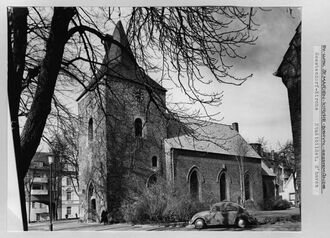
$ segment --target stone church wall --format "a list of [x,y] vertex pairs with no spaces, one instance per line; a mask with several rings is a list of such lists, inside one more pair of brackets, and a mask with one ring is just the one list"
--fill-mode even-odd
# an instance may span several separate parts
[[[177,151],[173,153],[174,159],[174,164],[175,176],[174,174],[175,185],[179,187],[183,185],[189,192],[189,173],[192,169],[196,169],[198,171],[201,181],[201,202],[220,202],[220,188],[219,177],[222,172],[226,172],[227,185],[228,186],[226,199],[235,202],[239,202],[240,192],[239,171],[237,162],[234,156],[194,152],[190,151]],[[263,201],[263,197],[262,182],[260,160],[256,159],[247,159],[244,165],[250,176],[250,198],[254,201],[258,208],[262,207]]]
[[[95,92],[91,92],[79,101],[79,114],[81,118],[79,154],[80,154],[80,164],[81,198],[87,212],[89,206],[91,197],[89,193],[89,186],[92,181],[94,188],[94,193],[96,196],[96,214],[99,215],[103,209],[111,211],[118,209],[126,196],[133,195],[132,190],[139,186],[146,186],[149,178],[151,175],[163,176],[163,172],[165,168],[164,159],[164,147],[163,142],[166,135],[166,129],[164,119],[161,113],[154,103],[149,100],[149,95],[144,86],[127,80],[118,79],[115,77],[108,77],[106,83],[109,84],[100,91],[104,93],[101,108],[99,97]],[[142,136],[135,136],[135,121],[139,117],[142,121]],[[88,142],[88,126],[90,118],[93,118],[93,131],[94,137],[92,142]],[[155,91],[157,100],[161,100],[165,101],[165,92]],[[157,156],[157,166],[153,166],[151,158]],[[125,77],[128,78],[135,76],[127,69]]]

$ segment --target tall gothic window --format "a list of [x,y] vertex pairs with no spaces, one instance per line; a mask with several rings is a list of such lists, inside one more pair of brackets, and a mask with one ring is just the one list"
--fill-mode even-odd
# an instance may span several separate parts
[[135,124],[134,122],[135,128],[135,137],[142,137],[142,120],[140,118],[136,118],[138,119],[135,119]]
[[192,199],[195,200],[199,200],[199,184],[197,171],[193,171],[190,176],[190,194]]
[[226,183],[226,173],[223,172],[221,175],[219,180],[221,181],[219,181],[220,187],[220,201],[226,200],[227,198],[226,190],[227,192]]
[[88,141],[91,142],[93,141],[93,120],[91,117],[88,123]]
[[245,173],[244,179],[245,195],[245,200],[247,200],[251,198],[250,193],[250,180],[248,172],[246,175]]

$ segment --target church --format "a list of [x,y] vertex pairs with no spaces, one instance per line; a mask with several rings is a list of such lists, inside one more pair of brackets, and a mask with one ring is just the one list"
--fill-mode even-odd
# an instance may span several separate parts
[[[261,157],[240,135],[238,122],[228,125],[191,119],[181,120],[170,116],[166,107],[166,89],[143,72],[137,64],[130,47],[121,22],[118,22],[112,36],[121,45],[111,44],[106,44],[104,61],[92,83],[77,99],[80,120],[79,155],[79,171],[81,218],[96,220],[103,210],[114,211],[120,207],[123,199],[134,192],[139,186],[149,186],[161,178],[173,186],[186,188],[192,198],[202,202],[211,197],[216,201],[227,200],[237,202],[242,200],[241,195],[240,170],[244,173],[245,200],[251,200],[257,207],[262,207],[264,197],[263,193]],[[243,168],[239,161],[243,161]]]

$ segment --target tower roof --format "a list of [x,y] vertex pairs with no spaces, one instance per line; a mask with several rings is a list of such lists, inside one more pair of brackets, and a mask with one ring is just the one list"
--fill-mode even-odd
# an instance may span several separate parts
[[135,58],[130,46],[127,36],[122,25],[121,21],[118,21],[114,30],[113,35],[106,35],[104,40],[105,50],[105,55],[103,60],[102,65],[98,70],[96,77],[94,77],[89,85],[77,99],[78,102],[88,91],[93,89],[101,79],[105,76],[113,77],[119,79],[124,80],[146,86],[163,91],[167,90],[147,75],[144,72],[138,65]]

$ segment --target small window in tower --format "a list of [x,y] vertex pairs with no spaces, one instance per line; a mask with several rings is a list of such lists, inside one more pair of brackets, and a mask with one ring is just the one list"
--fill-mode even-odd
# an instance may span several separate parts
[[135,119],[135,137],[142,137],[142,120],[140,118],[136,118],[138,119]]
[[93,139],[93,120],[91,117],[88,124],[88,140],[90,143]]
[[158,161],[156,156],[153,156],[152,159],[152,167],[157,167],[158,165]]

